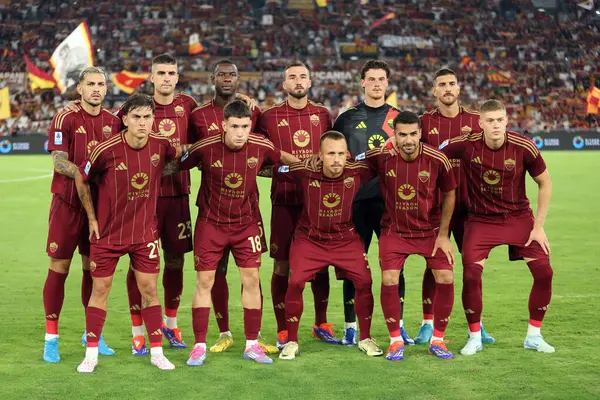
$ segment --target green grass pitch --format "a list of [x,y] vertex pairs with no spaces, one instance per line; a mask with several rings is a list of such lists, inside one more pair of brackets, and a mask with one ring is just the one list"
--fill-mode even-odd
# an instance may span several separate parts
[[[7,156],[0,158],[0,377],[0,399],[131,398],[221,398],[266,399],[271,398],[332,399],[336,398],[359,399],[549,399],[600,398],[600,355],[595,346],[600,343],[596,305],[600,299],[598,183],[600,152],[544,152],[554,184],[554,192],[546,229],[552,248],[552,264],[555,272],[552,304],[544,323],[543,332],[548,342],[556,347],[556,354],[540,354],[522,349],[527,325],[527,300],[532,280],[524,262],[508,263],[506,247],[494,249],[487,263],[484,275],[484,322],[498,342],[471,358],[457,354],[466,341],[467,328],[461,305],[461,263],[457,264],[455,305],[447,335],[456,358],[450,361],[439,360],[427,354],[425,346],[407,347],[404,362],[392,363],[382,358],[369,358],[355,348],[328,345],[318,342],[310,336],[313,313],[310,287],[305,292],[305,311],[301,326],[301,355],[293,362],[275,360],[274,365],[258,365],[241,358],[244,344],[239,278],[236,268],[230,264],[231,322],[235,343],[228,353],[209,355],[206,365],[197,369],[184,366],[189,352],[164,347],[166,355],[178,368],[173,372],[163,372],[150,365],[148,358],[135,358],[130,355],[130,325],[125,285],[127,261],[122,259],[117,270],[104,333],[106,340],[118,353],[113,357],[102,357],[95,373],[83,376],[75,370],[84,355],[80,340],[85,324],[80,298],[80,259],[76,255],[66,287],[66,298],[60,321],[62,362],[52,365],[42,362],[44,315],[41,295],[48,265],[45,249],[48,216],[51,161],[49,156]],[[404,319],[409,333],[415,335],[421,320],[420,290],[424,262],[413,256],[406,265],[407,291]],[[373,273],[375,304],[372,333],[383,349],[387,347],[388,340],[379,300],[380,273],[377,260],[377,244],[375,240],[368,256]],[[190,312],[194,281],[192,257],[188,253],[185,270],[185,287],[178,317],[187,344],[193,343]],[[275,324],[269,291],[273,260],[264,255],[261,273],[265,299],[262,334],[274,344]],[[331,274],[332,282],[328,316],[339,332],[343,326],[342,287]],[[260,178],[261,206],[268,232],[270,215],[268,179]],[[216,325],[211,315],[209,343],[217,339]],[[535,210],[536,190],[529,178],[529,192]],[[193,176],[193,198],[200,178],[197,171]]]

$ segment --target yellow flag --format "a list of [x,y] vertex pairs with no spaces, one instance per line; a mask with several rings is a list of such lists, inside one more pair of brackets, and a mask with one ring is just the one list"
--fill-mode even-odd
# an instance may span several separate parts
[[326,0],[316,0],[317,6],[320,7],[327,7],[328,3],[328,1]]
[[9,90],[7,86],[6,88],[0,89],[0,119],[7,119],[11,117],[10,105],[9,94]]
[[397,95],[397,93],[396,92],[392,92],[386,99],[386,103],[390,105],[395,108],[398,108]]

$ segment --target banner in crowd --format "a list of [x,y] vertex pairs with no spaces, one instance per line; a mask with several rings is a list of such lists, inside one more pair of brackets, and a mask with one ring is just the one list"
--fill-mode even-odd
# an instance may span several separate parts
[[589,130],[574,130],[570,131],[560,130],[558,131],[551,131],[537,134],[532,136],[532,139],[537,148],[543,151],[548,150],[600,150],[600,132]]
[[53,77],[62,94],[70,87],[77,83],[80,71],[89,66],[93,66],[93,50],[90,33],[86,23],[82,22],[56,49],[52,55],[50,61],[54,69]]
[[118,73],[112,74],[111,79],[113,83],[122,91],[128,94],[132,94],[138,86],[142,84],[151,74],[147,73],[137,74],[124,70]]
[[386,48],[394,47],[395,48],[413,48],[415,47],[420,49],[427,48],[433,48],[433,40],[415,36],[401,36],[388,34],[384,34],[379,37],[378,41],[380,46]]
[[22,91],[25,87],[25,80],[26,72],[10,72],[0,72],[0,81],[12,91],[14,92],[18,92]]
[[377,58],[378,52],[378,47],[376,44],[368,45],[361,46],[351,42],[344,42],[339,44],[339,50],[341,57],[345,59],[349,59],[354,57],[359,58]]
[[0,156],[8,155],[31,154],[47,154],[48,143],[48,139],[46,135],[31,134],[33,135],[10,137],[0,137]]

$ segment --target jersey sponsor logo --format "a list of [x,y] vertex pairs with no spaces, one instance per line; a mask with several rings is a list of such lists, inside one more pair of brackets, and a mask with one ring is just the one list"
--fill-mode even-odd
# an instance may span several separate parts
[[92,148],[98,144],[98,141],[93,140],[89,142],[88,141],[87,148],[87,154],[91,154],[90,153],[92,149]]
[[439,133],[438,129],[436,128],[434,128],[429,131],[429,135],[438,135]]
[[314,180],[308,184],[310,185],[308,186],[320,188],[320,182],[316,180]]
[[151,162],[153,166],[157,167],[160,161],[160,155],[155,153],[156,154],[152,154],[151,158]]
[[241,186],[243,182],[243,180],[242,176],[238,173],[233,172],[228,174],[227,174],[225,178],[224,177],[224,182],[226,186],[232,189],[235,189]]
[[320,118],[319,116],[315,114],[311,114],[310,116],[310,120],[313,125],[314,126],[318,126],[320,123]]
[[380,134],[373,134],[368,140],[368,145],[370,149],[371,149],[382,146],[385,142],[385,138]]
[[364,153],[358,154],[355,158],[355,160],[364,160],[366,157],[366,153],[362,152]]
[[366,129],[367,127],[366,123],[363,121],[361,121],[356,127],[355,129]]
[[482,164],[481,158],[478,156],[474,158],[470,161],[473,163]]
[[54,137],[54,144],[57,145],[62,145],[63,143],[63,137],[62,132],[58,131],[56,131]]
[[159,124],[158,128],[159,128],[160,133],[164,136],[168,137],[172,136],[175,132],[176,130],[176,126],[174,122],[172,120],[168,119],[163,119]]
[[278,124],[277,126],[280,127],[285,127],[289,126],[289,123],[285,120],[287,119],[282,119]]
[[108,138],[112,133],[112,129],[110,125],[107,125],[102,128],[102,132],[105,138]]
[[185,110],[183,106],[179,105],[178,105],[174,107],[174,110],[177,116],[179,117],[183,117],[185,114]]
[[214,130],[218,131],[219,130],[218,125],[214,122],[209,126],[208,131],[216,131]]
[[289,166],[285,165],[283,165],[278,168],[278,172],[283,173],[289,172]]
[[438,149],[440,150],[447,146],[449,143],[449,139],[447,139],[439,145]]
[[354,184],[354,177],[349,177],[345,179],[344,180],[344,184],[346,188],[351,189]]
[[293,136],[293,140],[296,145],[297,146],[302,148],[307,146],[310,142],[310,136],[308,132],[304,130],[299,130],[295,132]]
[[84,169],[84,173],[87,175],[89,175],[89,172],[91,168],[91,163],[89,160],[86,164],[86,165]]
[[464,134],[470,134],[472,132],[472,128],[470,126],[466,125],[461,128],[461,133]]
[[58,250],[59,246],[58,245],[56,242],[51,242],[49,246],[50,251],[53,253],[54,253]]
[[91,261],[90,264],[90,268],[91,272],[94,272],[96,270],[97,266],[95,262],[93,261]]
[[256,167],[258,163],[259,159],[256,157],[251,157],[247,159],[247,166],[252,169]]
[[137,172],[131,179],[131,186],[135,188],[136,189],[140,190],[145,187],[148,183],[149,179],[147,174],[143,172]]
[[506,170],[511,171],[515,168],[516,164],[516,161],[513,159],[506,159],[504,163],[504,166]]
[[425,170],[419,172],[419,178],[421,182],[425,183],[429,181],[430,177],[430,172]]
[[412,185],[408,184],[404,184],[399,187],[398,192],[398,196],[403,200],[408,201],[412,199],[416,196],[416,191],[414,187]]
[[223,166],[221,160],[219,160],[215,161],[212,165],[211,163],[211,167],[220,168]]
[[85,134],[87,134],[86,130],[84,126],[80,126],[76,131],[76,133]]
[[329,208],[333,208],[339,205],[341,201],[341,197],[336,193],[331,192],[333,193],[328,193],[323,197],[322,201],[325,206]]
[[486,183],[490,185],[494,185],[498,184],[501,178],[499,173],[497,171],[493,170],[488,170],[483,174],[483,178]]
[[389,170],[386,174],[386,176],[392,177],[396,177],[397,176],[394,170]]
[[122,162],[115,168],[118,171],[124,171],[128,170],[127,166]]

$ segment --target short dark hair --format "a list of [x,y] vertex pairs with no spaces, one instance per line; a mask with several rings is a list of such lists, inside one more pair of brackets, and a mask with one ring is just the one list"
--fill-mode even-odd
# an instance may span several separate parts
[[298,61],[294,61],[286,66],[284,70],[284,79],[285,79],[287,71],[291,68],[294,67],[304,67],[308,71],[309,77],[310,79],[310,71],[308,67],[302,62]]
[[237,118],[243,118],[247,117],[250,118],[252,117],[252,113],[247,105],[243,101],[239,100],[234,100],[226,105],[223,110],[224,114],[224,121],[232,117]]
[[420,121],[419,117],[416,113],[408,111],[401,111],[393,120],[393,128],[395,129],[396,125],[399,124],[407,124],[405,125],[417,123],[420,128]]
[[212,70],[213,76],[216,70],[219,65],[232,65],[237,68],[236,64],[232,61],[228,59],[222,59],[213,64]]
[[433,84],[435,85],[436,80],[438,77],[452,75],[456,78],[457,78],[457,75],[454,70],[453,70],[449,68],[441,68],[435,72],[433,79]]
[[174,57],[167,53],[162,53],[164,54],[159,55],[152,60],[152,65],[162,64],[173,65],[177,65],[177,61]]
[[492,99],[490,99],[485,101],[482,105],[479,110],[480,114],[487,112],[506,110],[506,109],[502,102]]
[[128,98],[122,106],[122,108],[124,115],[128,115],[131,110],[138,108],[143,108],[147,107],[151,108],[153,114],[155,111],[155,105],[151,97],[144,94],[139,93],[133,95]]
[[386,78],[389,78],[390,73],[390,69],[387,63],[384,61],[372,59],[373,60],[368,60],[363,66],[360,71],[360,76],[364,81],[366,74],[366,72],[373,69],[383,69],[386,73]]
[[327,139],[336,140],[346,140],[344,135],[341,132],[333,130],[329,130],[322,134],[320,138],[320,146],[321,148],[323,142]]

